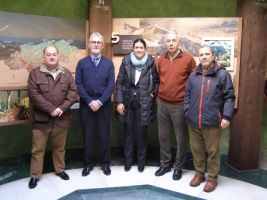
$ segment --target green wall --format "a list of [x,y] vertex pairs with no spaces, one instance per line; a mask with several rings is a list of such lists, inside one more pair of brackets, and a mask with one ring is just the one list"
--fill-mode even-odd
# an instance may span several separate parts
[[[150,17],[236,17],[236,0],[163,0],[165,1],[157,0],[112,0],[112,10],[114,18],[127,18]],[[87,19],[88,13],[88,0],[0,0],[0,10],[3,11],[25,13],[34,15],[55,16],[53,17],[72,18]]]
[[[163,1],[159,0],[112,0],[113,18],[150,17],[236,17],[236,0],[167,0]],[[0,0],[0,11],[16,12],[29,14],[79,19],[86,19],[88,15],[88,0],[5,0]],[[22,125],[0,127],[0,160],[13,157],[24,154],[29,154],[31,150],[31,124],[26,124]],[[67,148],[77,148],[81,147],[82,139],[78,115],[78,111],[74,110],[72,113],[74,121],[69,131],[67,143]],[[112,117],[111,128],[111,146],[121,146],[122,142],[122,126]],[[150,146],[158,146],[157,131],[156,124],[149,128],[148,140]],[[226,130],[223,136],[222,148],[224,153],[228,153],[229,130]],[[267,117],[267,112],[265,112],[265,120]],[[50,144],[48,144],[49,149]]]
[[113,10],[113,18],[126,18],[159,17],[236,17],[236,0],[163,0],[165,1],[157,0],[112,0]]
[[86,19],[88,15],[87,14],[88,1],[86,0],[0,0],[0,10],[3,11],[22,13],[34,15],[52,16],[57,17],[67,18],[82,19]]

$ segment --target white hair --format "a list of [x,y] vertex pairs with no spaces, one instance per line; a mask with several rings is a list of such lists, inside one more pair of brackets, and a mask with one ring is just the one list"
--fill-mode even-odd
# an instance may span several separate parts
[[89,40],[90,41],[92,41],[92,38],[96,37],[100,38],[100,39],[104,44],[104,39],[102,35],[98,32],[94,32],[92,33],[91,34]]
[[175,35],[177,39],[178,38],[179,38],[178,34],[176,30],[168,30],[165,34],[165,40],[167,36],[171,34]]

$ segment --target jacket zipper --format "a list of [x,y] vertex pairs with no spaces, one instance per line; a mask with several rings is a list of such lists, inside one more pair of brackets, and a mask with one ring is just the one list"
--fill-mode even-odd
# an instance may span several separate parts
[[206,77],[202,76],[202,80],[201,91],[200,97],[199,108],[199,115],[198,113],[199,123],[198,121],[199,125],[200,130],[202,127],[202,122],[201,124],[202,120],[202,106],[203,100],[204,86],[204,82],[205,78]]

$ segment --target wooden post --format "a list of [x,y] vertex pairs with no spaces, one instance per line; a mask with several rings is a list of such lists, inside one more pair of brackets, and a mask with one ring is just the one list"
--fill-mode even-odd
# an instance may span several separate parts
[[[112,0],[89,0],[89,26],[87,21],[86,30],[86,34],[87,40],[86,38],[87,45],[89,41],[89,37],[92,32],[99,32],[104,38],[105,45],[102,54],[107,57],[111,59],[112,57],[111,41],[112,27]],[[94,134],[94,140],[95,158],[97,160],[99,160],[101,156],[100,149],[98,134],[96,134],[98,133]],[[88,44],[87,47],[87,52],[89,52],[88,49]]]
[[241,47],[240,74],[239,78],[239,94],[237,110],[231,123],[229,153],[229,158],[228,162],[230,165],[238,170],[248,170],[257,169],[259,165],[260,142],[261,136],[262,108],[263,110],[264,80],[267,51],[267,0],[237,0],[237,9],[238,16],[243,18],[242,40]]
[[89,33],[88,38],[91,32],[98,32],[102,34],[104,38],[105,42],[105,47],[102,53],[107,57],[111,59],[112,57],[111,43],[112,25],[112,0],[89,0],[89,30],[86,32]]

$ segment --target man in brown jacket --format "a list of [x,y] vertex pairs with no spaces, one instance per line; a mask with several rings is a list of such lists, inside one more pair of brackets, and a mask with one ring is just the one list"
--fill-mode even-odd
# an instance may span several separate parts
[[64,180],[68,180],[69,176],[64,172],[65,165],[65,161],[64,159],[67,131],[70,124],[70,107],[77,99],[77,94],[75,82],[70,71],[59,65],[59,54],[58,49],[52,46],[48,46],[43,51],[44,63],[30,72],[28,83],[29,96],[33,109],[32,129],[33,135],[32,139],[33,141],[31,163],[30,174],[31,178],[29,184],[29,188],[35,188],[42,174],[43,166],[43,159],[47,141],[49,134],[52,140],[52,155],[54,167],[56,174],[57,175]]

